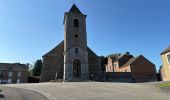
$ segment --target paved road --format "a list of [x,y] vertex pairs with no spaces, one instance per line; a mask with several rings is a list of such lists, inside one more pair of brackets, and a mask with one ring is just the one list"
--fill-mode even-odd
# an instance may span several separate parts
[[[148,83],[138,84],[140,83],[112,83],[88,82],[68,82],[64,83],[47,83],[27,84],[22,84],[10,85],[6,85],[6,86],[22,88],[28,89],[32,89],[38,91],[43,94],[49,98],[49,100],[170,100],[170,92],[166,91],[162,91],[162,89],[158,88],[154,85],[159,84],[157,83],[152,84]],[[31,99],[34,100],[38,100],[36,99]]]
[[2,91],[1,90],[0,94],[3,94],[4,95],[6,99],[0,98],[0,100],[48,100],[45,96],[37,92],[25,89],[21,89],[12,87],[4,87],[0,86],[0,88]]

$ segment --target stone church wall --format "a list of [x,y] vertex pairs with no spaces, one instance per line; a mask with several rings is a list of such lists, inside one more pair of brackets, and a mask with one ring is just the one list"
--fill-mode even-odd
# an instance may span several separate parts
[[64,42],[61,43],[56,47],[48,53],[47,54],[43,56],[43,65],[41,77],[41,81],[43,82],[45,81],[45,82],[47,81],[54,80],[56,76],[56,71],[57,73],[57,78],[60,79],[63,77],[64,59],[63,53],[64,49]]
[[[63,54],[64,50],[64,42],[61,43],[45,55],[43,57],[43,65],[41,77],[41,82],[46,82],[52,80],[54,80],[56,75],[56,70],[57,72],[57,78],[59,79],[63,79],[64,67],[64,58]],[[89,70],[89,77],[94,80],[99,80],[101,69],[101,64],[100,57],[99,57],[89,48],[87,48],[88,52],[88,56]]]

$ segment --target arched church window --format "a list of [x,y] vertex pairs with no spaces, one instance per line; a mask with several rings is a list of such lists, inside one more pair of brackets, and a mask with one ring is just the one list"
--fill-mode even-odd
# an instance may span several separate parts
[[78,19],[74,19],[74,27],[79,27],[79,23]]

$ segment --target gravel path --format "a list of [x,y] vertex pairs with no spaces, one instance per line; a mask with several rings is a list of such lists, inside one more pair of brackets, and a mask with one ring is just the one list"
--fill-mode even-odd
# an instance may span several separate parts
[[164,91],[164,92],[159,88],[155,87],[155,84],[145,83],[139,84],[141,83],[114,83],[86,82],[69,82],[67,83],[48,83],[30,84],[10,85],[4,85],[7,86],[21,88],[29,89],[37,91],[43,94],[49,98],[51,100],[170,100],[170,94],[168,91]]

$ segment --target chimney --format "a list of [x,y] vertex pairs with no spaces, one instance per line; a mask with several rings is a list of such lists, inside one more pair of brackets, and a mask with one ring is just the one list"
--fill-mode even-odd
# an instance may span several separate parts
[[127,55],[130,55],[130,52],[126,52]]

